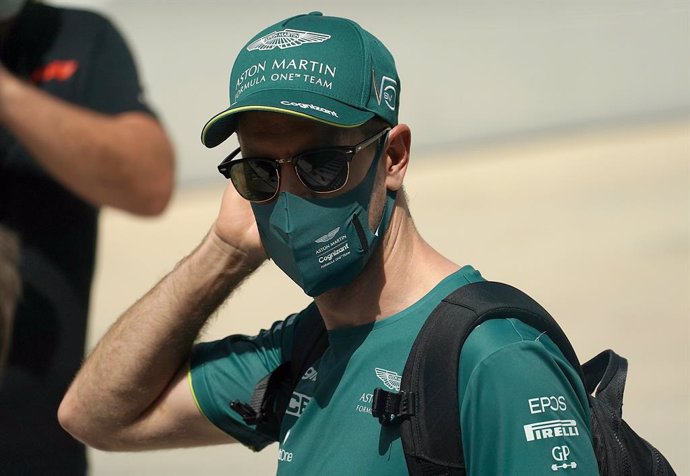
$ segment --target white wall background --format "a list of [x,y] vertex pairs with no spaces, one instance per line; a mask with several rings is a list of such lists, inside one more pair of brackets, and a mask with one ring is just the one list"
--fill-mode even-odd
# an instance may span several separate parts
[[294,14],[318,10],[330,15],[349,16],[383,40],[395,55],[402,83],[400,119],[412,126],[417,157],[434,148],[461,148],[483,142],[572,128],[597,127],[628,121],[650,121],[670,116],[687,115],[690,110],[690,67],[689,2],[673,0],[446,0],[433,2],[352,0],[345,2],[303,0],[247,2],[211,0],[53,0],[55,4],[89,8],[105,13],[121,28],[135,53],[148,96],[173,137],[178,153],[178,182],[184,185],[217,179],[215,167],[234,145],[225,144],[209,152],[199,142],[199,133],[207,118],[226,107],[228,76],[235,54],[259,29]]

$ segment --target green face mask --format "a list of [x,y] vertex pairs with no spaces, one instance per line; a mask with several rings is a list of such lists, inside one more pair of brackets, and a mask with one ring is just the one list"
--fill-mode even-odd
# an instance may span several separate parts
[[274,200],[267,204],[251,204],[265,251],[278,266],[310,296],[316,296],[328,290],[348,284],[358,276],[372,255],[380,239],[386,231],[393,211],[396,193],[388,191],[383,213],[377,229],[372,232],[368,225],[369,208],[378,164],[383,149],[380,145],[371,166],[362,182],[351,190],[337,197],[322,199],[306,199],[284,191]]

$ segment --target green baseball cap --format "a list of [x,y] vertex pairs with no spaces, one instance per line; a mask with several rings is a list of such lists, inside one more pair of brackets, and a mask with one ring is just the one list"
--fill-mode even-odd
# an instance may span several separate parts
[[324,16],[319,11],[289,18],[265,29],[252,38],[239,53],[231,71],[229,87],[229,107],[211,118],[202,129],[201,142],[208,147],[216,147],[236,131],[236,113],[246,111],[271,111],[299,116],[340,127],[356,127],[377,116],[394,126],[398,123],[400,83],[392,55],[380,41],[353,21],[343,18]]

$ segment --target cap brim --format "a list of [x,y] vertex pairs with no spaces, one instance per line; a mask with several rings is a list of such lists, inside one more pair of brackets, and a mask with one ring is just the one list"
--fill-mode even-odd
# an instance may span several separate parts
[[247,95],[227,109],[213,116],[205,125],[201,134],[201,140],[204,145],[211,148],[220,144],[236,131],[236,114],[245,111],[264,111],[288,114],[320,122],[338,127],[358,127],[374,117],[374,112],[357,109],[331,98],[311,92],[292,90],[264,90],[251,95]]

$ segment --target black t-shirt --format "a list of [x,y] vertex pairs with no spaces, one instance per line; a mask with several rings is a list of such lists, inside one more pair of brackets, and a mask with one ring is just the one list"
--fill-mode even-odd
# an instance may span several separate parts
[[[8,363],[3,381],[0,385],[0,474],[82,474],[86,471],[85,449],[59,427],[56,417],[59,402],[82,361],[96,246],[98,209],[80,199],[54,181],[12,136],[0,126],[0,223],[19,234],[22,245],[21,270],[25,292],[18,305]],[[86,108],[108,114],[130,111],[151,112],[141,101],[141,91],[133,59],[122,37],[106,19],[93,13],[29,3],[15,20],[0,52],[2,63],[15,74],[54,96]]]

